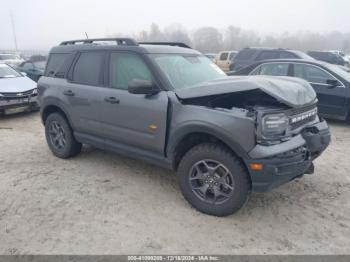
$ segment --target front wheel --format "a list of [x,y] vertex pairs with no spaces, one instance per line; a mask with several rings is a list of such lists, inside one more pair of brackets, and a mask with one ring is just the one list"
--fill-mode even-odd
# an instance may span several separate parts
[[194,147],[187,152],[181,161],[178,170],[178,177],[181,190],[187,201],[195,208],[204,213],[216,216],[224,216],[232,214],[240,209],[248,199],[251,189],[251,183],[248,175],[240,160],[231,152],[223,146],[214,144],[201,144]]

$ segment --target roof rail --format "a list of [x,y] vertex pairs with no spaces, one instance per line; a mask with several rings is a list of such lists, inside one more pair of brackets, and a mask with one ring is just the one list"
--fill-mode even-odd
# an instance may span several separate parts
[[139,44],[154,45],[165,45],[181,47],[186,48],[193,49],[190,46],[184,43],[180,42],[139,42]]
[[82,44],[92,44],[95,42],[102,42],[111,41],[111,42],[115,41],[117,45],[118,45],[137,46],[138,44],[134,39],[130,38],[97,38],[93,39],[84,39],[76,40],[64,41],[60,43],[60,46],[65,45],[74,45],[79,43]]

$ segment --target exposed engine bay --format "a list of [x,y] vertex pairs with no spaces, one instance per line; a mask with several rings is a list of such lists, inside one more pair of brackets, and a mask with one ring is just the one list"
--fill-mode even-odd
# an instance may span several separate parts
[[185,104],[197,105],[211,108],[220,109],[226,109],[230,110],[236,108],[244,109],[250,112],[256,111],[260,109],[264,109],[265,110],[269,109],[274,110],[286,110],[291,108],[284,104],[279,102],[274,98],[259,89],[255,89],[253,90],[243,91],[239,92],[224,94],[213,95],[204,97],[200,97],[187,99],[182,101]]

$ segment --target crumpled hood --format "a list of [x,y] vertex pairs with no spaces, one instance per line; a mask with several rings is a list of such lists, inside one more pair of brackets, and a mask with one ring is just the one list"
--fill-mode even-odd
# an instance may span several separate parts
[[223,94],[246,91],[257,89],[259,89],[279,101],[291,107],[300,107],[315,103],[317,100],[316,94],[310,84],[301,79],[289,77],[263,76],[235,76],[207,82],[192,87],[179,89],[175,90],[176,95],[181,99],[186,99],[214,95]]
[[15,77],[13,78],[0,78],[0,93],[10,93],[23,92],[31,90],[35,88],[36,88],[37,84],[33,81],[27,77]]

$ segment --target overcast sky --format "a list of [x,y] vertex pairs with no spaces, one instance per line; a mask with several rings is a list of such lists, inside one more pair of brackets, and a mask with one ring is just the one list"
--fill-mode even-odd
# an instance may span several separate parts
[[19,49],[47,49],[63,40],[85,38],[84,31],[88,33],[90,37],[103,37],[117,32],[126,33],[136,33],[141,30],[148,29],[151,23],[157,23],[161,28],[176,23],[182,24],[190,31],[202,26],[213,26],[223,30],[229,25],[233,25],[254,30],[261,34],[270,33],[278,34],[286,31],[295,32],[302,30],[317,32],[327,32],[335,30],[343,32],[350,32],[350,0],[138,0],[4,0],[0,0],[0,49],[14,48],[14,44],[10,16],[10,9],[13,13]]

